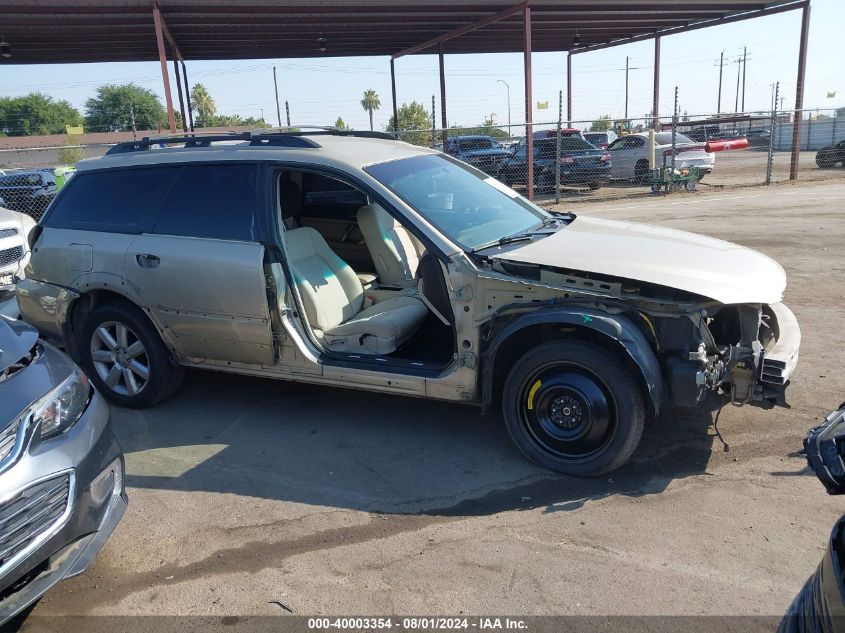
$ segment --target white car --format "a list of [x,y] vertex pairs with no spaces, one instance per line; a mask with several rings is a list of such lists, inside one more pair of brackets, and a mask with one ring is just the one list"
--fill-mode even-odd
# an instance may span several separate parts
[[22,278],[30,257],[30,250],[28,237],[37,224],[30,216],[4,208],[0,206],[0,314],[15,318],[19,316],[16,302],[14,298],[8,299],[9,291],[13,289],[16,278]]
[[[649,179],[649,142],[647,133],[637,133],[623,136],[615,140],[607,149],[612,156],[611,178],[633,180],[644,182]],[[681,134],[676,134],[675,151],[675,164],[677,168],[696,166],[700,168],[703,174],[710,173],[715,165],[715,154],[707,152],[703,143],[698,143]],[[672,152],[672,132],[657,132],[655,136],[655,161],[657,166],[670,163]]]

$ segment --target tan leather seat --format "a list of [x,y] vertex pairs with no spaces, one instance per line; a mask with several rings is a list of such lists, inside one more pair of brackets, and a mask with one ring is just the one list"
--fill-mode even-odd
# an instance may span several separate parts
[[419,260],[424,249],[421,243],[415,238],[378,204],[374,203],[359,208],[357,215],[357,222],[374,263],[380,284],[384,286],[409,287],[415,285],[414,279]]
[[315,334],[329,350],[368,354],[388,354],[394,352],[417,332],[427,315],[427,308],[418,298],[406,296],[383,300],[363,310],[364,292],[356,273],[330,249],[321,235],[309,226],[286,231],[287,255],[292,275],[300,293],[308,321]]

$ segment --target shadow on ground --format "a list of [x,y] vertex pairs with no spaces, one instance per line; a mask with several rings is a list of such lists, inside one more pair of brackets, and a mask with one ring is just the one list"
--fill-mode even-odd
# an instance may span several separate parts
[[591,480],[553,475],[527,461],[512,443],[498,414],[483,416],[473,407],[363,392],[196,371],[189,374],[183,390],[172,399],[150,410],[114,409],[113,418],[127,461],[127,484],[131,487],[192,491],[208,491],[391,514],[419,514],[435,516],[484,515],[515,509],[545,508],[549,513],[579,508],[585,501],[610,495],[642,495],[660,492],[674,479],[705,473],[713,439],[708,431],[713,415],[707,410],[668,410],[646,427],[642,443],[630,463],[610,475]]

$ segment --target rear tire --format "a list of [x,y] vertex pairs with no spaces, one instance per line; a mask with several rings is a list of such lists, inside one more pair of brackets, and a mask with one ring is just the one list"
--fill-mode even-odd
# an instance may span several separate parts
[[88,318],[84,326],[80,347],[86,371],[100,392],[115,404],[131,408],[143,408],[152,406],[174,394],[180,388],[184,375],[184,368],[173,366],[169,352],[149,318],[135,306],[123,303],[110,303],[95,309]]
[[589,183],[589,189],[595,191],[601,189],[604,183],[600,181],[596,181]]
[[618,357],[597,344],[575,340],[561,340],[541,344],[527,351],[517,362],[506,378],[502,402],[505,424],[512,439],[526,456],[545,468],[569,475],[596,476],[615,470],[628,460],[640,441],[645,420],[645,407],[642,394],[634,377]]
[[648,184],[650,178],[649,161],[645,160],[638,160],[635,165],[634,174],[635,182],[639,184]]

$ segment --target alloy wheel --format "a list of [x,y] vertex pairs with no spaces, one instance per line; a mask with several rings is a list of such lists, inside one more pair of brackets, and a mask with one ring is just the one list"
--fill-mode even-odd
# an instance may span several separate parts
[[91,359],[95,370],[103,383],[116,393],[127,396],[135,396],[145,388],[150,379],[150,360],[144,344],[133,330],[125,324],[118,321],[106,321],[95,328],[92,334],[90,344]]

